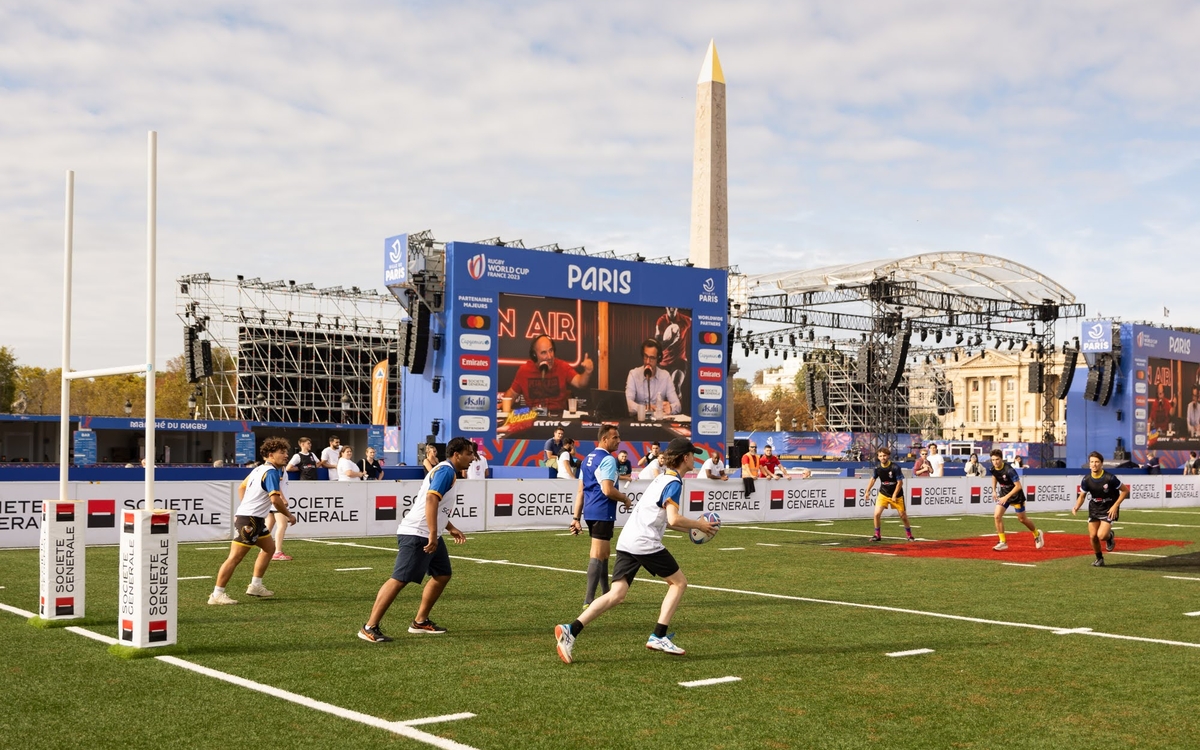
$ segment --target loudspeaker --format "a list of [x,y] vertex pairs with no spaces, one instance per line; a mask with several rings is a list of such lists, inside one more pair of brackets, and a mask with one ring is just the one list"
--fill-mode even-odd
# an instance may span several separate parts
[[874,349],[868,344],[864,344],[859,347],[853,382],[857,384],[867,384],[872,382],[872,376],[874,369]]
[[198,374],[204,378],[212,377],[213,373],[212,346],[209,340],[203,340],[201,343],[201,360]]
[[1088,375],[1084,393],[1084,399],[1094,402],[1098,400],[1100,390],[1102,369],[1098,367],[1091,367],[1088,371]]
[[410,306],[411,328],[408,338],[406,365],[412,374],[422,374],[426,366],[428,356],[430,329],[430,310],[417,299]]
[[815,387],[815,400],[817,408],[823,409],[828,408],[829,403],[828,382],[823,380],[816,380]]
[[814,371],[812,367],[805,367],[805,388],[806,402],[810,413],[816,411],[817,407],[815,388],[816,381]]
[[1064,359],[1063,373],[1060,377],[1057,388],[1054,395],[1059,400],[1065,399],[1070,389],[1077,364],[1079,351],[1071,349],[1066,351]]
[[726,358],[727,368],[732,362],[735,339],[735,328],[730,326],[727,330],[726,341]]
[[1028,364],[1028,393],[1035,394],[1040,394],[1044,392],[1044,363],[1035,361]]
[[197,340],[197,335],[195,329],[188,325],[185,329],[185,339],[183,351],[185,375],[189,383],[196,383],[199,379],[197,374],[196,361],[194,355],[194,351]]
[[892,352],[892,358],[889,364],[888,373],[888,388],[893,390],[898,387],[905,373],[905,367],[908,354],[911,335],[911,321],[907,321],[897,340],[893,343]]
[[729,449],[729,453],[727,466],[731,469],[741,466],[741,460],[744,455],[749,452],[749,439],[735,439]]
[[1117,367],[1116,358],[1110,355],[1104,355],[1103,362],[1103,379],[1099,391],[1099,403],[1103,406],[1107,406],[1111,399],[1114,389],[1117,371]]

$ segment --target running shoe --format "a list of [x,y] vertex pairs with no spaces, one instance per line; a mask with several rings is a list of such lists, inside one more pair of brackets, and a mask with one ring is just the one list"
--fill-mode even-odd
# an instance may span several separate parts
[[408,628],[408,632],[414,634],[441,634],[446,632],[446,628],[438,626],[431,620],[427,619],[419,624],[414,619]]
[[293,559],[291,556],[284,554],[280,552],[275,552],[272,557],[272,561],[289,561]]
[[1042,549],[1044,545],[1044,536],[1043,532],[1039,529],[1035,534],[1035,547],[1038,549]]
[[1107,552],[1112,552],[1115,547],[1115,532],[1111,530],[1105,541],[1106,549]]
[[879,535],[874,535],[868,540],[874,542],[878,542],[882,541],[882,537]]
[[993,547],[993,551],[1005,551],[1009,548],[1006,542],[1000,542]]
[[557,645],[557,652],[561,660],[565,663],[572,663],[572,654],[575,638],[571,633],[570,625],[561,624],[555,626],[555,634]]
[[251,583],[246,590],[246,594],[252,596],[264,598],[274,597],[274,592],[268,589],[262,584],[257,584]]
[[1103,559],[1101,558],[1102,559],[1098,559],[1092,563],[1093,568],[1094,567],[1104,567],[1105,563]]
[[916,541],[914,536],[912,534],[908,534],[906,540],[906,541],[911,542],[912,542]]
[[372,643],[384,643],[394,641],[391,637],[386,636],[381,630],[379,626],[370,626],[364,625],[357,634],[359,638]]
[[210,605],[233,605],[239,603],[230,597],[226,593],[223,592],[219,594],[211,594],[207,602]]
[[647,649],[659,651],[674,655],[682,655],[686,653],[685,650],[679,647],[672,642],[671,637],[675,633],[671,633],[664,637],[659,637],[652,634],[649,638],[646,644]]

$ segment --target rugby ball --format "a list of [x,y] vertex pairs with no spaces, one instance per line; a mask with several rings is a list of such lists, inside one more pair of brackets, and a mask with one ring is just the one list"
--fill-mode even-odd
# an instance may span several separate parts
[[[698,544],[702,544],[708,542],[716,535],[716,530],[712,535],[706,534],[702,531],[698,529],[689,529],[689,535],[693,543]],[[699,517],[708,521],[716,526],[718,532],[721,521],[718,514],[714,512],[705,512]]]

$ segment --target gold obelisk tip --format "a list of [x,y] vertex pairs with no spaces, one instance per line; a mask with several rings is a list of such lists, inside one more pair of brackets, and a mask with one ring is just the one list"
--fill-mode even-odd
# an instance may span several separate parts
[[725,84],[724,76],[715,47],[715,40],[710,42],[698,81],[698,85],[710,81]]

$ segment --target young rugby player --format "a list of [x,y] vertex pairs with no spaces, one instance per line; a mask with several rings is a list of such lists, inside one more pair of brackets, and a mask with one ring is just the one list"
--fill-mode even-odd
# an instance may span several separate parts
[[680,511],[682,488],[681,475],[693,465],[693,455],[704,455],[687,438],[676,438],[670,442],[661,459],[664,472],[655,478],[634,507],[618,539],[616,559],[610,592],[598,598],[574,622],[555,626],[556,647],[559,657],[566,663],[572,663],[574,643],[583,628],[606,611],[623,602],[631,584],[640,568],[645,567],[648,572],[665,580],[668,586],[655,627],[646,644],[649,649],[680,656],[686,652],[673,643],[667,629],[687,585],[687,580],[674,558],[661,542],[666,527],[681,531],[697,528],[707,534],[715,533],[717,526],[704,519],[693,520],[685,518]]
[[1071,514],[1076,514],[1087,495],[1091,497],[1088,509],[1089,527],[1089,535],[1096,559],[1092,566],[1101,567],[1105,565],[1103,554],[1101,550],[1101,539],[1103,539],[1107,551],[1112,552],[1115,546],[1115,534],[1112,530],[1112,524],[1119,519],[1119,506],[1128,496],[1130,491],[1129,486],[1124,484],[1114,475],[1103,468],[1103,456],[1097,452],[1089,453],[1089,473],[1080,483],[1080,493]]
[[599,428],[597,446],[587,457],[582,465],[570,528],[571,534],[581,533],[581,518],[586,521],[591,541],[584,606],[590,605],[594,600],[597,587],[602,588],[601,595],[609,592],[608,572],[610,544],[614,531],[617,502],[623,503],[628,509],[632,504],[628,497],[617,488],[618,472],[617,463],[612,453],[620,443],[619,430],[615,425],[605,424]]
[[1003,518],[1005,512],[1010,507],[1016,512],[1018,520],[1034,534],[1035,547],[1040,550],[1044,545],[1044,535],[1026,515],[1026,498],[1019,475],[1015,469],[1004,461],[1003,454],[999,449],[993,449],[990,454],[992,468],[989,472],[993,479],[993,496],[996,502],[994,514],[995,527],[1000,541],[992,548],[996,551],[1008,550]]
[[440,634],[447,631],[429,619],[429,614],[451,578],[451,562],[442,534],[447,530],[456,544],[465,543],[465,535],[449,521],[452,503],[442,501],[453,486],[459,474],[468,468],[476,456],[476,445],[465,437],[454,437],[446,446],[447,459],[437,465],[425,478],[412,507],[399,524],[397,532],[398,551],[392,575],[379,590],[368,621],[358,632],[358,637],[371,643],[382,643],[394,640],[380,631],[380,622],[399,592],[409,583],[421,584],[428,572],[432,579],[424,586],[416,617],[408,627],[408,632],[415,634]]
[[275,551],[275,544],[266,527],[266,517],[272,509],[281,514],[289,525],[298,521],[289,510],[287,501],[281,489],[283,471],[288,462],[290,446],[286,440],[272,437],[265,439],[259,451],[266,462],[255,468],[241,484],[242,499],[235,512],[234,522],[237,533],[232,541],[229,555],[219,569],[215,587],[208,600],[209,605],[225,605],[238,604],[226,592],[226,587],[235,570],[251,548],[257,546],[260,550],[255,560],[252,580],[246,591],[247,595],[266,598],[275,594],[264,587],[263,578]]
[[898,511],[905,530],[907,541],[914,541],[909,521],[905,509],[903,489],[903,475],[901,469],[891,462],[891,451],[885,447],[877,451],[878,464],[867,486],[866,493],[868,497],[877,479],[881,482],[874,513],[874,534],[870,541],[881,541],[881,520],[883,512],[890,507]]

